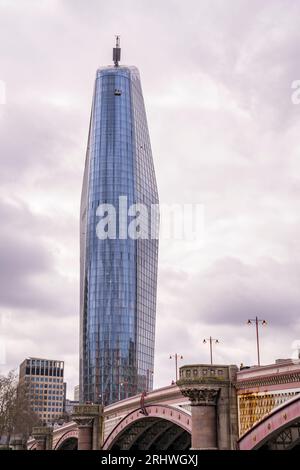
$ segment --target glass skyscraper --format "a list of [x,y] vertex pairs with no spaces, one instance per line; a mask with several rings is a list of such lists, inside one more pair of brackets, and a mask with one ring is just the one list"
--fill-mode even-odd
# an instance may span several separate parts
[[[120,52],[118,40],[114,52],[114,65],[98,69],[96,74],[81,199],[80,246],[80,401],[108,404],[138,393],[152,389],[153,383],[158,248],[157,232],[158,228],[158,210],[150,212],[150,207],[158,204],[158,195],[145,109],[138,69],[132,66],[119,66]],[[149,210],[147,216],[143,215],[143,221],[149,224],[149,236],[131,237],[124,233],[124,214],[120,209],[120,199],[129,208],[134,204],[141,204]],[[99,239],[96,225],[105,218],[98,215],[100,205],[112,205],[116,212],[116,236]],[[125,221],[128,225],[134,220],[130,208],[125,214]],[[104,209],[102,216],[108,215]]]

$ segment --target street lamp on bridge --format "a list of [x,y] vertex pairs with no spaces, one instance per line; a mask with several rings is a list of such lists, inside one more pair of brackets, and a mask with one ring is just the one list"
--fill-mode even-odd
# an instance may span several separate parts
[[154,374],[154,371],[150,369],[147,369],[146,380],[146,391],[152,390],[151,389],[152,387],[150,386],[153,386],[152,382],[152,378]]
[[178,360],[182,360],[183,358],[183,356],[177,353],[173,354],[175,355],[170,355],[169,357],[170,361],[171,359],[175,359],[176,378],[176,383],[178,379]]
[[217,339],[215,339],[210,336],[210,337],[203,340],[203,342],[204,344],[209,343],[210,349],[210,362],[212,366],[213,364],[213,343],[215,344],[219,344],[219,340]]
[[250,325],[255,324],[256,330],[256,334],[257,352],[257,356],[258,366],[260,366],[260,354],[259,335],[259,324],[262,324],[264,327],[267,323],[266,320],[259,319],[256,315],[255,319],[248,319],[247,324]]
[[[121,398],[121,396],[125,395],[124,396],[124,398],[128,398],[128,382],[129,381],[125,380],[124,381],[120,383],[119,398],[119,402]],[[124,393],[123,392],[124,390]]]

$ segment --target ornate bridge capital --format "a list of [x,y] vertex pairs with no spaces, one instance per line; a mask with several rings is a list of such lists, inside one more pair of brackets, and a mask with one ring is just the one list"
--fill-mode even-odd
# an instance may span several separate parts
[[79,428],[80,427],[90,427],[93,423],[94,419],[97,418],[102,415],[103,411],[103,407],[99,405],[87,404],[85,405],[78,405],[74,407],[74,411],[72,414],[72,420],[75,421]]
[[78,428],[91,427],[93,423],[94,418],[92,417],[77,416],[77,417],[72,416],[73,421],[77,424]]
[[217,399],[221,388],[200,388],[187,388],[181,389],[182,394],[190,400],[192,406],[215,406],[217,402]]

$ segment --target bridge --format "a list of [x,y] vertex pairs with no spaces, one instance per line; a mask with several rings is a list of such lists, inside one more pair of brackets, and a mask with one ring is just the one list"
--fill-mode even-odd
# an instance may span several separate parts
[[[144,448],[168,448],[172,447],[189,448],[191,444],[191,407],[188,399],[182,395],[176,384],[153,391],[146,395],[135,396],[104,407],[97,405],[80,405],[76,407],[73,421],[53,430],[51,438],[51,446],[53,450],[70,449],[77,449],[79,433],[85,448],[121,449]],[[28,448],[33,449],[45,446],[49,434],[45,435],[45,427],[35,429],[35,439],[31,439],[28,443]]]
[[32,437],[28,442],[27,448],[31,450],[95,450],[99,449],[112,450],[126,450],[133,449],[154,451],[159,450],[172,451],[194,449],[239,449],[243,450],[272,449],[288,450],[300,445],[300,364],[290,360],[278,360],[275,364],[259,367],[243,368],[239,370],[235,365],[189,365],[181,367],[179,380],[176,384],[123,400],[105,407],[93,404],[77,405],[72,416],[73,421],[53,429],[48,427],[34,428]]

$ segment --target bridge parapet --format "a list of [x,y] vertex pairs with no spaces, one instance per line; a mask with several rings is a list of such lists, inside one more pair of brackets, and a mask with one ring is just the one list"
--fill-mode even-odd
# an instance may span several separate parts
[[[234,370],[237,371],[237,366],[204,365],[200,364],[201,365],[190,365],[184,366],[180,368],[180,378],[177,383],[179,386],[182,381],[189,384],[194,384],[192,383],[201,384],[214,384],[219,382],[224,383],[233,380],[232,372],[229,368],[234,368]],[[236,371],[234,377],[236,377]]]
[[81,405],[75,405],[74,408],[72,415],[74,418],[86,417],[84,418],[89,417],[93,418],[98,415],[103,411],[103,407],[99,405],[93,404],[83,404]]

